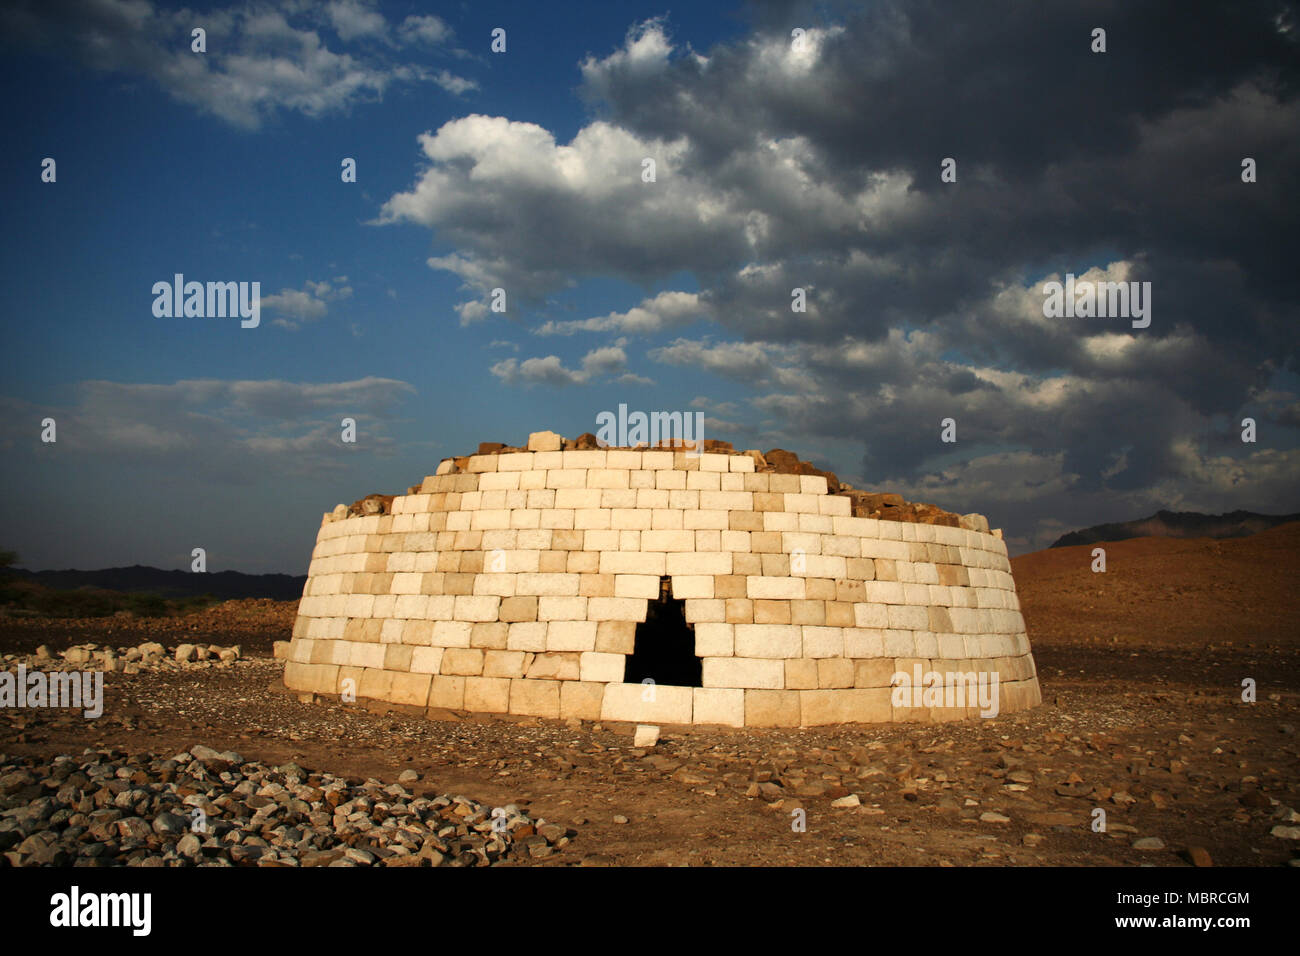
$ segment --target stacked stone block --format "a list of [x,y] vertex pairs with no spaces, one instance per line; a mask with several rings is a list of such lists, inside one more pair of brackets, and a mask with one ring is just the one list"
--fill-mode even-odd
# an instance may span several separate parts
[[[849,498],[829,494],[824,476],[757,473],[749,455],[603,449],[538,451],[471,456],[460,471],[450,458],[413,493],[392,499],[389,513],[337,518],[328,513],[321,525],[286,664],[285,683],[292,690],[330,694],[352,687],[357,696],[424,708],[592,720],[743,726],[810,726],[846,722],[949,720],[976,715],[978,708],[893,706],[890,679],[920,663],[926,671],[998,673],[1001,713],[1024,709],[1040,702],[1036,674],[1003,541],[996,535],[959,528],[853,517]],[[702,664],[702,688],[623,684],[625,662],[664,576],[684,608]]]

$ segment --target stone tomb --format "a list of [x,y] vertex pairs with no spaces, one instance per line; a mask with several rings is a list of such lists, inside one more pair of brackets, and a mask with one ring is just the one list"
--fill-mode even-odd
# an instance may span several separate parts
[[[605,449],[535,451],[508,449],[444,462],[418,488],[355,513],[342,506],[323,518],[288,652],[284,682],[293,691],[356,696],[430,709],[646,723],[799,727],[851,722],[934,721],[974,717],[981,711],[968,680],[996,680],[1000,713],[1022,710],[1041,702],[1036,673],[1001,533],[954,527],[853,516],[850,497],[829,493],[825,476],[768,472],[759,454]],[[928,694],[896,692],[890,687],[897,674],[934,674]],[[560,442],[542,432],[531,447]]]

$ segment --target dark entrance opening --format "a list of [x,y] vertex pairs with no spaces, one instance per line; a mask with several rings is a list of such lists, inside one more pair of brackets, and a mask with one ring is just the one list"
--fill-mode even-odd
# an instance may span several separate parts
[[693,687],[702,687],[702,660],[695,655],[695,637],[693,628],[685,622],[683,600],[672,598],[670,577],[661,577],[659,600],[649,601],[646,622],[637,623],[633,653],[627,658],[624,681],[628,683],[639,683],[648,678],[658,684]]

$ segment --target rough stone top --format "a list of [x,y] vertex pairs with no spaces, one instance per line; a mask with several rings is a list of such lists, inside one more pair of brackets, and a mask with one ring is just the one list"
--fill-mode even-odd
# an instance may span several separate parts
[[[625,451],[671,450],[691,457],[716,456],[744,457],[753,460],[753,472],[825,477],[828,494],[848,497],[852,503],[852,516],[895,521],[956,527],[1002,537],[1000,529],[990,530],[987,518],[979,513],[957,514],[933,504],[905,501],[900,494],[864,491],[839,480],[835,473],[820,469],[789,451],[777,448],[764,453],[754,449],[736,451],[730,442],[713,439],[694,441],[677,439],[661,441],[652,446],[645,442],[632,446],[603,445],[593,433],[585,433],[571,440],[553,431],[530,432],[527,443],[519,447],[497,442],[482,442],[474,455],[445,457],[434,472],[439,476],[498,470],[487,462],[494,456],[521,454],[594,450]],[[327,521],[351,517],[391,513],[394,495],[370,494],[346,506],[341,504],[324,516]],[[408,489],[408,494],[419,493],[421,486],[417,484]]]

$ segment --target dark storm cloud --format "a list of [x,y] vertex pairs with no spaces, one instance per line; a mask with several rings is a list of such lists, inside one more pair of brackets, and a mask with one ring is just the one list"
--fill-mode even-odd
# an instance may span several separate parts
[[[1276,376],[1296,367],[1300,235],[1292,192],[1300,176],[1300,32],[1295,4],[981,4],[759,5],[751,34],[706,50],[691,49],[664,18],[635,25],[620,49],[582,62],[582,94],[598,118],[566,145],[532,125],[479,116],[450,123],[421,141],[430,164],[411,191],[390,198],[383,219],[420,221],[457,245],[457,252],[429,263],[458,273],[474,292],[511,284],[539,297],[578,275],[614,275],[646,281],[689,271],[701,287],[678,317],[701,317],[737,341],[681,338],[650,348],[650,359],[750,384],[769,433],[862,442],[861,477],[924,492],[986,488],[996,503],[1015,493],[1034,503],[1023,518],[1050,527],[1077,502],[1132,508],[1171,502],[1206,508],[1237,495],[1254,503],[1295,495],[1294,394]],[[1127,318],[1047,318],[1042,283],[1068,273],[1098,281],[1151,283],[1151,325],[1134,329]],[[545,327],[547,332],[651,334],[676,324],[653,306],[660,296],[629,312]],[[1273,446],[1224,445],[1227,423],[1265,392]],[[642,156],[659,158],[659,180],[647,186],[634,175]],[[938,441],[939,420],[956,418],[961,452]],[[957,183],[939,179],[944,157],[957,159]],[[1105,54],[1089,50],[1094,26],[1107,30]],[[1258,164],[1258,182],[1242,182],[1243,157]],[[795,287],[806,290],[807,312],[790,310]],[[807,30],[799,49],[790,40],[795,27]]]

